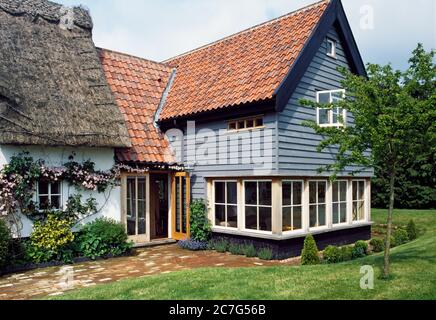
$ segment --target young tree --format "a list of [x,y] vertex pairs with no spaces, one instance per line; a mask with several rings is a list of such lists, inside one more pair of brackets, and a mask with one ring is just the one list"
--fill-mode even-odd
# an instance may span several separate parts
[[312,101],[300,101],[304,105],[330,109],[338,107],[343,108],[353,115],[355,122],[351,125],[346,125],[343,118],[339,119],[344,127],[321,127],[313,122],[304,122],[308,126],[324,137],[318,148],[319,153],[328,148],[338,148],[334,164],[320,168],[320,171],[331,171],[333,179],[351,165],[358,165],[364,167],[375,167],[381,163],[388,176],[389,206],[387,224],[386,244],[384,262],[384,276],[389,278],[390,272],[389,255],[390,251],[392,228],[392,222],[395,199],[395,185],[401,169],[401,164],[408,159],[412,159],[422,148],[423,143],[435,142],[435,125],[436,121],[435,112],[435,67],[433,63],[434,51],[427,53],[420,44],[413,53],[408,70],[404,72],[394,70],[390,65],[384,66],[373,64],[367,64],[368,78],[357,76],[345,69],[340,69],[346,79],[341,83],[346,91],[346,98],[334,104],[325,105],[316,103]]

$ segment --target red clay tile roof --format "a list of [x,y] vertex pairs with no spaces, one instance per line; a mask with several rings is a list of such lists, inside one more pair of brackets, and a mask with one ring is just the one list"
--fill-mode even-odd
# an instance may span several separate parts
[[272,99],[276,90],[285,78],[320,20],[330,1],[326,0],[226,38],[206,46],[166,61],[167,65],[177,69],[177,73],[164,108],[160,116],[161,121],[244,104]]
[[116,150],[116,156],[118,161],[125,162],[141,162],[157,164],[160,163],[174,163],[175,161],[167,140],[161,132],[154,126],[154,118],[172,73],[172,69],[162,64],[103,49],[99,50],[100,57],[107,80],[115,96],[116,101],[124,116],[133,148]]

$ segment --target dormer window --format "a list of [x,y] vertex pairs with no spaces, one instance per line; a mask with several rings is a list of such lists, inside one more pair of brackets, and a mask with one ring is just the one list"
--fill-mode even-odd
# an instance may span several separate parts
[[336,58],[336,45],[337,45],[335,40],[328,38],[327,39],[327,55],[333,58]]

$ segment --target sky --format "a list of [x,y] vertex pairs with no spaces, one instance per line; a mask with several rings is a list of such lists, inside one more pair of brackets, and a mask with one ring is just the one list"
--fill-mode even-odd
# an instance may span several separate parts
[[[317,1],[316,0],[143,0],[53,0],[64,5],[82,5],[90,10],[94,23],[93,38],[97,46],[157,61],[161,61],[217,40],[260,23],[267,21]],[[427,50],[436,49],[436,0],[342,0],[347,15],[363,59],[365,63],[391,64],[398,69],[405,69],[412,51],[420,41]]]

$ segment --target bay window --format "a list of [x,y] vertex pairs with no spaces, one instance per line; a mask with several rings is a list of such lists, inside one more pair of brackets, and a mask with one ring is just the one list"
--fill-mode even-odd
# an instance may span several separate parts
[[285,232],[300,230],[302,229],[303,197],[303,181],[282,181],[282,231]]
[[263,231],[272,232],[272,181],[245,181],[244,185],[245,201],[244,199],[245,225],[245,229],[250,230]]
[[215,221],[215,226],[221,227],[232,228],[238,228],[238,218],[237,216],[238,212],[237,189],[237,181],[214,181],[214,199]]
[[363,180],[355,180],[357,181],[353,181],[352,187],[353,201],[353,221],[361,221],[365,220],[365,181]]
[[347,191],[348,185],[347,181],[337,181],[333,183],[333,191],[332,214],[332,222],[335,226],[335,224],[342,224],[347,222]]
[[309,212],[310,228],[313,228],[326,226],[326,201],[327,181],[309,181]]

